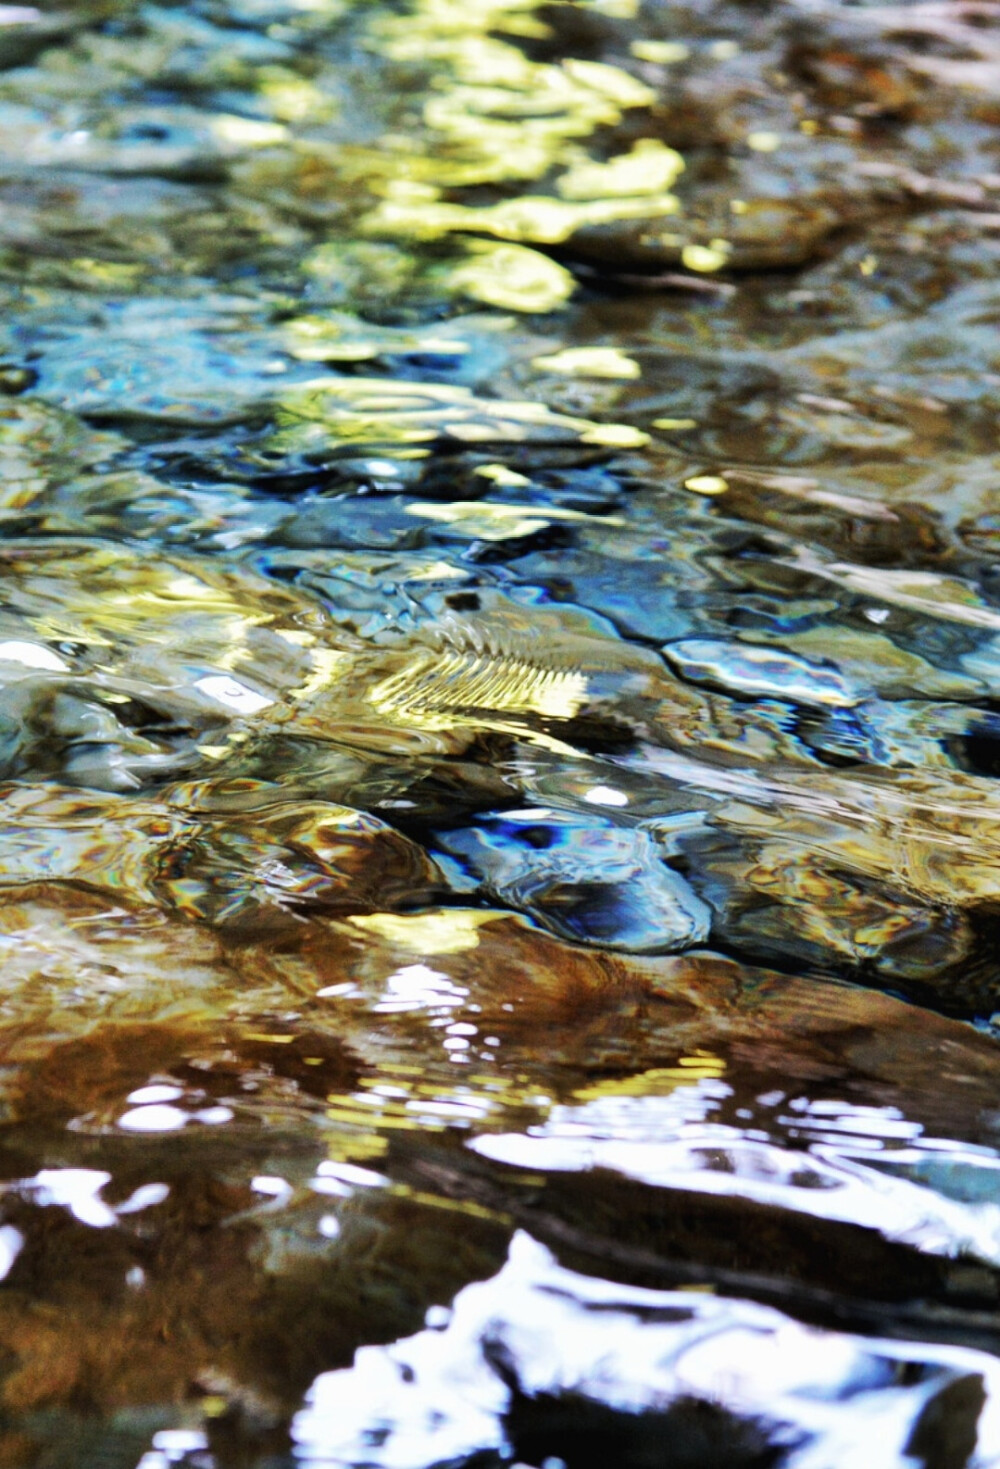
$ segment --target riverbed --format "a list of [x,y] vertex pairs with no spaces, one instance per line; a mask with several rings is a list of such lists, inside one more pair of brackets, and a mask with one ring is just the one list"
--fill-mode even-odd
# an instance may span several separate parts
[[985,0],[898,3],[605,0],[73,0],[0,8],[0,1469],[598,1469],[983,1469],[1000,1464],[1000,277],[1000,11]]

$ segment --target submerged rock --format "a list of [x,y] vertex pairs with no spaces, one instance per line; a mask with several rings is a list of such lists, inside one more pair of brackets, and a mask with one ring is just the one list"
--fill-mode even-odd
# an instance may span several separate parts
[[847,709],[858,703],[863,695],[840,676],[837,670],[791,656],[773,648],[745,643],[727,643],[705,639],[689,639],[666,645],[664,655],[681,676],[692,681],[714,684],[737,697],[786,699],[793,703]]
[[207,782],[171,791],[172,802],[197,818],[184,841],[175,843],[168,856],[157,864],[155,883],[159,899],[188,918],[206,922],[245,940],[271,931],[292,931],[307,915],[367,912],[428,901],[442,884],[437,869],[421,848],[373,816],[329,803],[288,801],[278,787],[238,781],[228,784]]
[[501,902],[521,909],[555,932],[579,942],[636,952],[668,952],[689,947],[708,938],[712,913],[680,875],[665,866],[649,833],[617,826],[609,820],[539,807],[481,817],[474,828],[438,833],[435,841],[483,882],[485,889]]
[[758,198],[749,200],[738,214],[720,208],[715,219],[691,220],[650,213],[639,221],[585,224],[573,232],[565,246],[570,253],[612,274],[632,271],[660,272],[683,267],[708,277],[718,272],[740,272],[798,266],[817,257],[841,222],[841,213],[830,198],[807,199]]

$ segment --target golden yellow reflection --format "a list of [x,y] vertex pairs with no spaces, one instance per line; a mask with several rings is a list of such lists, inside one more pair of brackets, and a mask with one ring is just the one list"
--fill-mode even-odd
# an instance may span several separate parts
[[645,447],[651,440],[649,434],[632,426],[620,424],[596,424],[581,433],[580,438],[582,443],[625,449]]
[[289,136],[287,128],[279,123],[270,123],[234,115],[220,115],[211,119],[212,132],[223,142],[244,147],[268,147],[287,142]]
[[496,244],[480,240],[466,241],[468,257],[452,268],[449,284],[455,292],[487,305],[528,313],[545,313],[556,309],[569,299],[575,288],[575,279],[568,270],[539,251],[510,243]]
[[573,1091],[574,1100],[583,1103],[611,1097],[640,1097],[664,1095],[680,1086],[692,1084],[702,1080],[717,1080],[723,1077],[727,1069],[725,1059],[709,1051],[698,1049],[690,1054],[681,1056],[673,1067],[653,1068],[627,1077],[611,1077]]
[[531,483],[530,478],[501,464],[480,465],[474,473],[501,487],[528,487]]
[[288,68],[273,66],[259,69],[257,86],[258,90],[279,123],[294,124],[307,122],[312,123],[329,121],[339,110],[335,99],[326,91]]
[[365,228],[372,233],[396,233],[427,240],[455,231],[477,232],[520,243],[549,245],[564,243],[581,229],[632,219],[643,219],[676,214],[681,206],[674,194],[664,193],[645,196],[570,201],[543,195],[525,194],[492,206],[479,207],[443,202],[417,202],[386,200],[367,217]]
[[[365,234],[429,241],[448,235],[491,236],[512,246],[556,245],[587,228],[676,214],[680,206],[671,188],[685,167],[682,156],[656,136],[638,137],[627,150],[605,158],[591,156],[585,145],[599,129],[619,126],[628,115],[655,105],[657,92],[621,66],[568,55],[557,61],[533,59],[519,41],[547,38],[551,30],[534,0],[421,0],[404,16],[375,16],[368,30],[368,45],[393,61],[418,65],[430,72],[418,128],[384,134],[379,148],[355,149],[351,159],[342,153],[336,166],[378,200],[359,223]],[[453,288],[483,303],[521,311],[549,311],[571,295],[574,280],[561,266],[532,254],[471,252],[453,271]],[[449,191],[486,185],[530,184],[536,180],[543,187],[494,202],[468,203],[449,196]],[[632,10],[631,0],[606,0],[592,7],[608,15]]]
[[539,665],[513,653],[469,648],[419,654],[410,665],[369,689],[367,698],[379,713],[425,730],[447,730],[464,723],[490,728],[506,729],[511,726],[499,715],[532,715],[569,720],[579,712],[587,696],[588,677],[576,669]]
[[557,353],[533,358],[531,365],[542,371],[582,377],[635,380],[641,376],[641,368],[637,362],[619,349],[608,347],[591,347],[587,348],[567,348]]
[[430,956],[464,952],[477,947],[479,943],[478,928],[505,915],[479,909],[456,909],[416,914],[378,913],[352,916],[347,922],[353,927],[416,954]]
[[781,145],[781,136],[774,132],[765,130],[750,132],[746,138],[747,145],[755,151],[766,153],[777,151]]
[[595,163],[589,160],[578,163],[557,180],[556,187],[563,198],[571,200],[592,200],[600,198],[619,198],[623,196],[657,195],[670,189],[685,167],[683,156],[656,139],[641,139],[629,153],[616,156],[603,163]]
[[691,51],[689,46],[681,42],[650,40],[635,40],[630,45],[630,52],[638,59],[661,65],[674,64],[689,59]]
[[411,331],[372,327],[361,323],[352,316],[337,314],[300,316],[289,321],[284,328],[289,354],[303,361],[329,361],[356,362],[369,360],[383,353],[442,353],[452,358],[468,353],[468,345],[460,337],[435,333],[433,329]]
[[715,496],[726,492],[729,488],[728,482],[723,476],[714,474],[704,474],[690,477],[684,481],[685,488],[697,494],[705,496]]
[[701,273],[713,273],[721,269],[727,264],[730,252],[724,243],[713,242],[708,245],[692,244],[685,245],[681,252],[681,261],[688,269]]
[[277,448],[321,448],[328,441],[376,444],[397,458],[425,451],[406,446],[428,445],[443,437],[466,443],[512,441],[544,438],[623,448],[642,447],[649,442],[649,434],[625,424],[605,424],[559,414],[538,402],[480,398],[463,386],[398,379],[330,377],[299,385],[285,393],[275,415],[280,427],[270,442]]
[[621,517],[595,517],[583,512],[554,507],[533,507],[483,501],[417,502],[406,505],[406,513],[421,518],[457,526],[479,539],[497,541],[533,534],[556,522],[595,523],[603,525],[623,525]]

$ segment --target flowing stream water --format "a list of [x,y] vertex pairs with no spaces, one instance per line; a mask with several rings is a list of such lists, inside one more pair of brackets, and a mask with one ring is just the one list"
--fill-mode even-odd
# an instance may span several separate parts
[[547,0],[53,0],[0,12],[0,1469],[605,1469],[986,1469],[1000,1464],[1000,15],[995,0]]

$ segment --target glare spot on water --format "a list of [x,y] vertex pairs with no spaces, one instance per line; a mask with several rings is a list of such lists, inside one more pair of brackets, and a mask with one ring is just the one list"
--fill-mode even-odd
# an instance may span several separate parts
[[209,1447],[206,1435],[201,1430],[185,1429],[158,1430],[153,1436],[152,1443],[154,1448],[171,1455],[192,1453]]
[[170,1186],[164,1183],[149,1183],[136,1189],[128,1199],[115,1207],[115,1213],[119,1215],[135,1213],[157,1205],[165,1201],[170,1193]]
[[729,488],[728,481],[720,475],[705,474],[691,477],[684,481],[685,488],[702,495],[712,496],[724,493]]
[[376,1014],[443,1006],[452,1008],[461,1004],[469,995],[466,987],[456,985],[448,975],[423,963],[418,963],[401,967],[389,975],[385,983],[385,998],[374,1007]]
[[118,1121],[118,1127],[135,1132],[148,1132],[171,1131],[183,1128],[190,1116],[176,1106],[166,1104],[152,1104],[135,1108],[123,1114]]
[[638,59],[661,65],[674,64],[689,59],[691,53],[689,45],[679,42],[648,40],[641,40],[630,43],[630,51]]
[[250,1186],[254,1191],[277,1197],[284,1197],[291,1193],[291,1187],[285,1179],[277,1176],[257,1175],[251,1179]]
[[610,806],[625,806],[629,804],[629,798],[625,793],[615,788],[604,786],[596,786],[585,792],[584,800],[590,804]]
[[103,1171],[80,1168],[42,1169],[34,1178],[24,1181],[21,1187],[33,1194],[36,1203],[45,1206],[65,1206],[79,1222],[98,1228],[108,1227],[116,1222],[116,1216],[112,1209],[99,1198],[100,1191],[111,1181],[111,1175]]
[[0,1281],[6,1278],[14,1264],[24,1244],[24,1237],[18,1229],[11,1225],[2,1225],[0,1229]]
[[47,648],[23,641],[12,640],[0,642],[0,662],[12,662],[28,667],[46,671],[61,672],[69,672],[69,666]]
[[353,1191],[349,1185],[335,1178],[325,1178],[316,1176],[309,1181],[309,1187],[313,1192],[332,1197],[349,1198]]
[[390,1181],[385,1175],[351,1163],[334,1160],[325,1160],[317,1167],[317,1176],[334,1179],[355,1187],[385,1187]]
[[538,370],[551,373],[585,377],[617,379],[638,379],[641,375],[640,365],[617,348],[567,348],[558,353],[534,358],[531,364]]
[[452,1098],[441,1097],[429,1100],[422,1098],[413,1099],[406,1103],[406,1110],[425,1119],[443,1118],[463,1122],[482,1120],[490,1111],[489,1105],[481,1101],[464,1100],[458,1097]]
[[211,675],[195,680],[195,686],[209,697],[230,707],[242,714],[254,714],[271,705],[274,701],[248,688],[231,678],[223,675]]
[[695,244],[690,244],[683,247],[681,254],[682,264],[691,270],[701,273],[713,273],[723,268],[728,261],[728,252],[717,248]]
[[127,1096],[126,1100],[135,1105],[171,1102],[176,1100],[183,1095],[183,1088],[165,1084],[152,1084],[133,1091]]

